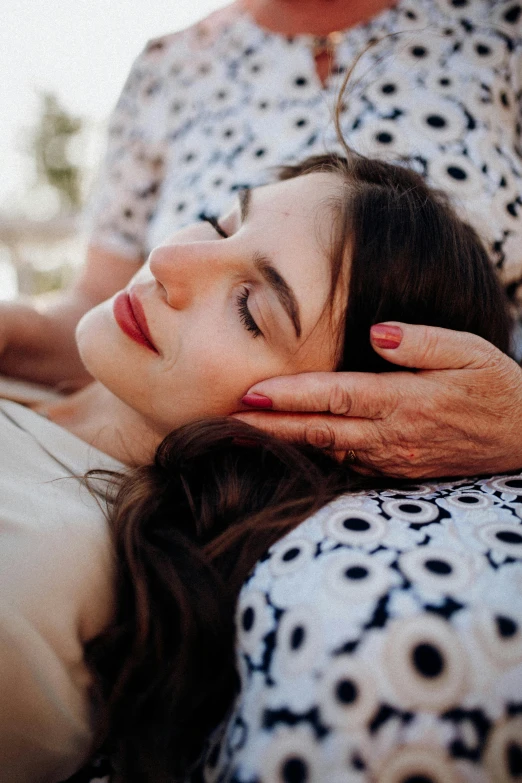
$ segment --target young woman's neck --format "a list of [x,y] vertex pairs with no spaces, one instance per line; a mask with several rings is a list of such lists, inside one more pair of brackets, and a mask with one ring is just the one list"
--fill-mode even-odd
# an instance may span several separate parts
[[83,389],[54,403],[40,406],[36,409],[49,419],[101,451],[128,465],[138,465],[152,461],[156,449],[163,437],[160,433],[156,433],[138,413],[114,396],[108,389],[98,382],[93,382]]
[[366,22],[386,8],[395,5],[396,0],[239,0],[240,5],[250,13],[259,25],[274,32],[290,35],[306,33],[319,36],[325,36],[332,32],[349,28],[362,22]]

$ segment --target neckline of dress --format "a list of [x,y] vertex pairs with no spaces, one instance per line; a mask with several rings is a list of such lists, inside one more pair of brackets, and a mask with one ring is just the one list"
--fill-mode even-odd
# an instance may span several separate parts
[[[284,47],[294,48],[294,50],[307,51],[313,65],[314,78],[317,86],[323,94],[329,93],[332,89],[337,90],[337,86],[335,78],[337,72],[336,63],[338,64],[337,54],[352,32],[356,36],[358,30],[375,25],[384,24],[384,20],[391,14],[396,13],[403,0],[395,0],[394,4],[383,9],[377,14],[366,21],[338,31],[333,31],[326,36],[319,36],[309,33],[300,33],[289,35],[263,27],[255,19],[250,11],[238,2],[228,8],[236,12],[235,23],[240,22],[244,27],[247,39],[255,43],[256,38],[262,37],[266,40],[271,40]],[[327,74],[321,74],[317,57],[330,58],[330,68]]]

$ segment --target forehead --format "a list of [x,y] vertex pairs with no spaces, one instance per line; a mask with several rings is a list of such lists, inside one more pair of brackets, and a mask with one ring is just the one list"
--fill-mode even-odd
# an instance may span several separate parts
[[252,200],[258,208],[269,211],[270,203],[274,210],[282,210],[282,217],[291,218],[295,220],[314,220],[319,216],[326,220],[331,215],[335,199],[339,197],[340,187],[340,180],[337,174],[322,172],[315,172],[256,188],[252,193]]
[[309,262],[311,272],[328,269],[334,237],[333,232],[334,220],[340,195],[340,179],[334,174],[321,172],[301,176],[255,189],[251,194],[248,210],[248,220],[257,224],[264,237],[264,242],[270,245],[275,257],[279,257],[283,264],[283,256],[289,255],[289,263],[294,262],[305,273],[304,263]]
[[251,192],[248,207],[248,223],[263,235],[263,243],[270,247],[271,254],[282,259],[288,255],[297,262],[299,256],[303,273],[303,265],[308,261],[312,266],[312,270],[325,269],[325,262],[330,258],[333,239],[333,227],[340,191],[340,179],[334,174],[321,172],[301,176],[257,188]]

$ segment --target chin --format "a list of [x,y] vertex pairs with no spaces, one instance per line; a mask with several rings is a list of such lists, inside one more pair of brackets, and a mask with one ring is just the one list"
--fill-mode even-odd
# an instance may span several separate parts
[[108,365],[114,367],[116,359],[121,357],[121,347],[117,346],[118,328],[112,316],[112,308],[109,302],[104,302],[85,313],[76,327],[75,337],[80,357],[86,368],[93,377],[100,380],[99,375],[103,370],[104,366]]

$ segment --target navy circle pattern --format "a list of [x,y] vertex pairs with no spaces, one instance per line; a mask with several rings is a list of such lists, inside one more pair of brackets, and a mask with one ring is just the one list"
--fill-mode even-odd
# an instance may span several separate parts
[[[243,588],[239,601],[238,618],[254,597],[265,607],[267,622],[254,650],[238,636],[237,656],[242,688],[227,725],[215,735],[213,763],[205,765],[203,780],[214,783],[284,783],[291,770],[301,770],[307,783],[338,781],[404,783],[408,781],[509,783],[521,779],[522,747],[522,474],[356,493],[338,498],[272,547]],[[287,573],[271,568],[284,552],[307,548],[314,556],[301,559],[299,569]],[[230,742],[236,722],[245,729],[239,746]]]

